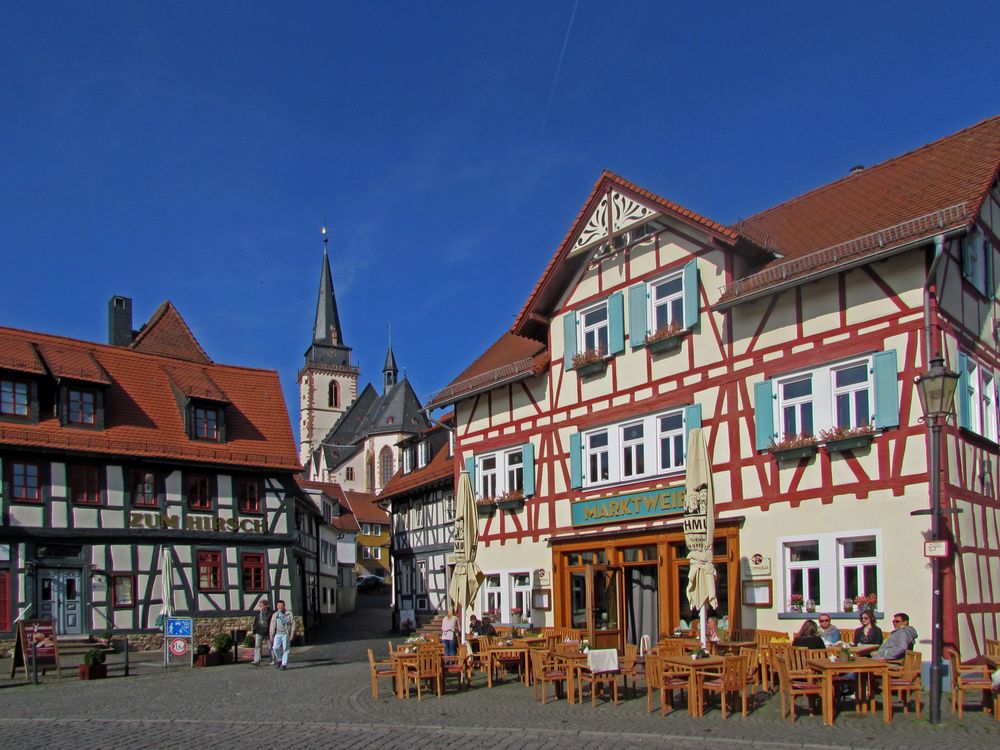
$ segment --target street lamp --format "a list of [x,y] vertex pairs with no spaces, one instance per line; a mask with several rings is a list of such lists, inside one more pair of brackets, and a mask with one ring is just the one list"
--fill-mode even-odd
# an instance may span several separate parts
[[[924,416],[923,420],[930,426],[930,498],[931,536],[933,541],[938,541],[940,536],[940,436],[941,422],[952,413],[954,396],[960,375],[944,367],[943,358],[939,356],[931,359],[927,372],[915,378],[915,382]],[[932,724],[940,723],[942,634],[942,590],[941,557],[932,557],[932,649],[930,671],[930,688],[929,719]]]

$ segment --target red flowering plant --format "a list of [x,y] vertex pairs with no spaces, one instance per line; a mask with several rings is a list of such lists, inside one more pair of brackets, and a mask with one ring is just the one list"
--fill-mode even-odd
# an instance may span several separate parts
[[871,593],[869,594],[862,594],[855,597],[854,600],[855,605],[862,608],[867,608],[874,609],[878,602],[876,593]]
[[819,433],[819,439],[823,442],[828,442],[865,436],[874,434],[875,428],[870,424],[854,427],[836,427],[824,430]]
[[593,348],[587,349],[573,356],[572,361],[574,368],[578,368],[604,361],[606,354],[603,346],[599,348]]
[[790,433],[786,433],[779,442],[773,442],[767,449],[771,452],[778,452],[813,446],[817,445],[817,438],[813,435],[809,433],[796,434]]
[[644,341],[647,345],[678,336],[684,332],[684,328],[678,323],[672,323],[661,327],[646,335]]

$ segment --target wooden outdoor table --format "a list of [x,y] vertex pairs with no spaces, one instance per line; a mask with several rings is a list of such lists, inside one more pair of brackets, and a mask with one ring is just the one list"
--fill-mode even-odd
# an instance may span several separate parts
[[567,703],[572,704],[576,702],[575,697],[576,693],[577,671],[582,667],[586,666],[587,660],[587,654],[580,652],[553,652],[554,658],[563,664],[566,670],[567,678]]
[[699,701],[695,700],[696,684],[695,673],[700,670],[712,668],[720,668],[724,665],[725,661],[722,657],[714,656],[698,659],[693,659],[689,656],[661,657],[660,663],[664,665],[679,668],[687,671],[689,684],[687,701],[688,705],[688,713],[693,716],[697,715],[697,708]]
[[735,653],[739,651],[739,649],[746,647],[753,647],[757,645],[755,641],[717,641],[715,645],[717,652],[726,653],[730,652]]
[[488,687],[492,688],[493,684],[493,675],[494,663],[501,663],[504,654],[512,654],[516,652],[517,656],[522,662],[524,666],[522,679],[527,685],[530,665],[528,652],[531,648],[527,645],[518,645],[495,645],[486,651],[486,655],[488,679]]
[[857,696],[857,706],[862,706],[861,683],[862,675],[876,675],[882,677],[883,722],[889,724],[892,720],[892,706],[890,684],[890,664],[884,661],[860,656],[853,661],[830,661],[829,658],[807,660],[806,663],[810,669],[821,674],[823,681],[822,706],[824,723],[832,726],[834,722],[834,677],[839,674],[856,674],[858,678]]
[[395,670],[396,693],[398,698],[402,698],[404,689],[404,669],[406,663],[416,663],[417,651],[407,652],[398,649],[389,654]]

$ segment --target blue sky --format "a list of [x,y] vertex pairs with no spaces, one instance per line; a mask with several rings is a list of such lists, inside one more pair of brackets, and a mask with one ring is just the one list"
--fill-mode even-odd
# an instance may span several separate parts
[[5,8],[0,47],[0,325],[105,340],[107,299],[115,293],[133,297],[137,327],[166,299],[173,300],[213,360],[279,370],[294,424],[297,408],[295,377],[309,342],[322,253],[320,226],[328,223],[334,278],[344,333],[365,380],[380,384],[389,324],[398,362],[424,401],[471,362],[511,323],[604,167],[724,224],[846,174],[852,164],[874,164],[1000,112],[999,15],[988,3],[702,3],[555,1],[548,2],[188,3],[20,3]]

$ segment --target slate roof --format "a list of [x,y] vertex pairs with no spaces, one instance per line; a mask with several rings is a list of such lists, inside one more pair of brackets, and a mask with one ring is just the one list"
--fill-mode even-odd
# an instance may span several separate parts
[[[101,430],[63,427],[51,408],[42,408],[37,424],[6,419],[0,423],[0,443],[7,446],[193,462],[292,471],[300,468],[278,375],[273,371],[210,363],[206,364],[120,347],[23,330],[0,328],[0,368],[24,374],[39,382],[44,406],[56,378],[83,379],[104,391],[105,429]],[[226,443],[190,440],[185,430],[183,408],[174,391],[177,378],[197,382],[208,378],[226,398]]]

